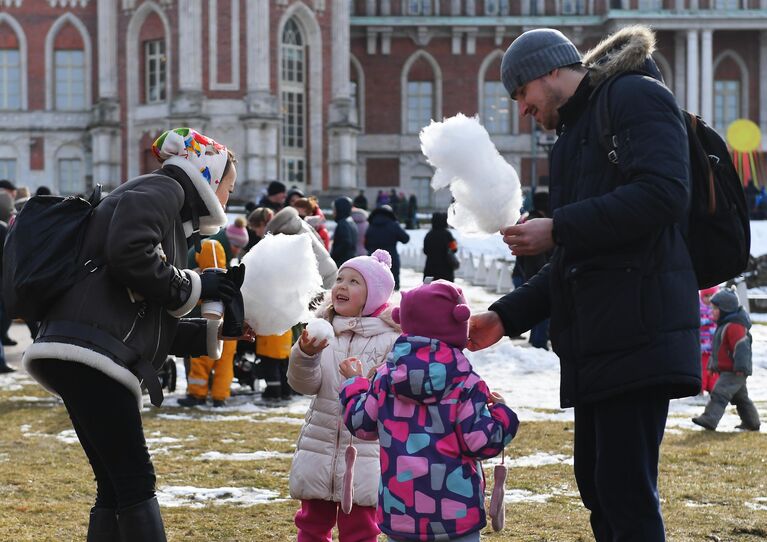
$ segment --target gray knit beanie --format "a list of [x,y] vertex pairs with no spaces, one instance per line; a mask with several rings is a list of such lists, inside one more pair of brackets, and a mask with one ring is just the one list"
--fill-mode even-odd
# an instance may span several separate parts
[[573,43],[559,31],[554,29],[544,28],[531,30],[523,33],[513,41],[504,54],[501,67],[501,77],[504,85],[510,96],[514,99],[517,89],[525,84],[546,74],[557,68],[574,64],[580,63],[582,57]]
[[711,303],[719,308],[721,312],[731,313],[737,311],[740,306],[739,298],[733,290],[729,289],[722,289],[711,298]]

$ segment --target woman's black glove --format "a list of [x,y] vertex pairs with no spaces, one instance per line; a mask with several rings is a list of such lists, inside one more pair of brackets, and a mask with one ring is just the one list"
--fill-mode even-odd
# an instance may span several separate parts
[[236,292],[239,292],[239,286],[236,286],[229,277],[227,273],[209,270],[205,270],[200,274],[201,286],[200,300],[220,300],[226,303],[232,299]]
[[229,301],[224,301],[224,309],[223,322],[221,330],[221,338],[239,339],[243,334],[244,326],[244,304],[240,288],[244,280],[245,268],[244,263],[238,266],[232,267],[227,271],[226,276],[237,289]]

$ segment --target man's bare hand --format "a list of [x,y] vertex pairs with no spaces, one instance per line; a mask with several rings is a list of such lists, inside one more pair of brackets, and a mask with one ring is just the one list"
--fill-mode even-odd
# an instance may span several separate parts
[[469,337],[467,347],[470,351],[475,351],[483,349],[492,345],[499,341],[504,336],[505,332],[499,315],[496,312],[488,311],[471,316],[469,323]]
[[503,240],[511,249],[513,255],[537,255],[552,250],[555,245],[552,234],[553,228],[553,219],[549,218],[535,218],[520,224],[506,227],[501,229],[500,232],[503,236]]

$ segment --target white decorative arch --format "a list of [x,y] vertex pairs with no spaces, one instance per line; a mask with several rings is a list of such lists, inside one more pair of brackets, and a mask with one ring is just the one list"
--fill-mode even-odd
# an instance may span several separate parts
[[441,69],[435,58],[425,50],[421,49],[412,54],[406,61],[403,66],[401,73],[400,85],[401,89],[401,100],[400,104],[401,114],[401,133],[406,133],[407,125],[407,89],[408,75],[411,68],[416,61],[422,58],[426,60],[431,67],[434,76],[435,90],[434,112],[435,120],[440,121],[442,118],[442,81],[443,81]]
[[127,128],[126,132],[128,154],[127,155],[127,174],[130,179],[138,174],[140,161],[139,146],[139,138],[134,126],[136,110],[139,104],[139,63],[141,59],[139,47],[139,38],[141,29],[148,16],[153,13],[157,14],[163,24],[166,56],[166,102],[170,102],[171,96],[173,67],[172,56],[172,45],[169,21],[163,9],[154,1],[147,0],[137,8],[128,24],[126,35],[126,85],[127,107]]
[[[500,49],[496,49],[488,54],[483,60],[479,69],[477,78],[478,100],[478,113],[481,119],[482,112],[484,111],[484,92],[483,85],[486,79],[487,71],[494,61],[499,58],[503,58],[504,51]],[[510,104],[511,133],[516,135],[519,131],[519,119],[518,110],[510,100]],[[498,81],[502,81],[499,73],[498,75]]]
[[670,64],[663,54],[657,50],[655,50],[652,55],[653,58],[660,70],[664,80],[665,85],[673,92],[675,91],[674,86],[674,81],[673,72]]
[[45,55],[46,77],[45,85],[46,97],[46,110],[53,110],[55,104],[54,97],[55,81],[54,58],[54,49],[55,39],[59,31],[67,24],[72,24],[80,34],[83,42],[85,90],[85,106],[88,110],[92,104],[91,78],[92,71],[92,54],[90,34],[85,26],[80,19],[71,13],[67,12],[60,16],[52,25],[46,37],[45,46]]
[[20,66],[20,106],[21,110],[28,110],[27,85],[28,78],[27,61],[27,51],[28,49],[26,37],[22,27],[14,17],[4,12],[0,12],[0,23],[6,22],[16,34],[19,48]]
[[[720,63],[728,57],[732,59],[738,66],[740,71],[741,93],[741,116],[747,116],[749,111],[749,72],[746,64],[742,56],[737,52],[731,49],[727,49],[719,53],[714,60],[712,67],[712,80],[716,81],[716,71]],[[712,89],[712,96],[714,93],[714,89]]]
[[364,133],[365,121],[365,79],[364,70],[361,64],[355,56],[350,53],[350,62],[356,75],[357,85],[357,103],[358,109],[357,113],[358,117],[357,121],[361,132]]
[[[308,121],[309,143],[309,180],[312,186],[318,189],[322,189],[322,173],[323,129],[324,125],[322,113],[323,95],[322,72],[322,38],[320,26],[313,11],[304,2],[298,1],[286,9],[279,22],[277,30],[275,48],[277,52],[277,62],[278,70],[282,63],[282,54],[281,41],[284,28],[289,19],[295,18],[302,30],[302,34],[306,39],[309,63],[308,93],[309,111],[310,115]],[[281,103],[281,92],[278,88],[278,103]]]

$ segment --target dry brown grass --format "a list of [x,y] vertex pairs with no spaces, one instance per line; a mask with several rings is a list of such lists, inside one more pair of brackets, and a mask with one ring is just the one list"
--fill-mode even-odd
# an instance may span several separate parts
[[[145,433],[177,438],[176,447],[154,456],[159,486],[234,487],[256,487],[276,490],[288,500],[248,507],[212,504],[204,508],[165,508],[163,512],[170,541],[286,541],[296,539],[292,517],[298,505],[287,497],[288,459],[243,462],[194,460],[199,454],[213,450],[226,453],[265,450],[289,452],[301,426],[264,422],[266,415],[249,415],[260,423],[247,420],[220,422],[162,419],[158,414],[183,412],[175,407],[149,411],[145,416]],[[62,405],[53,401],[10,400],[20,396],[51,397],[31,383],[19,392],[0,391],[0,417],[4,431],[0,444],[0,541],[55,541],[84,540],[95,487],[90,469],[79,445],[61,442],[55,436],[71,427]],[[670,541],[679,542],[713,540],[747,542],[767,539],[767,511],[754,511],[744,504],[767,495],[767,434],[723,434],[698,431],[677,431],[667,435],[662,450],[660,485]],[[587,512],[581,505],[570,466],[561,464],[532,468],[511,468],[507,488],[555,495],[543,504],[526,502],[507,505],[507,529],[500,534],[485,530],[482,538],[491,541],[591,541]],[[524,424],[508,451],[508,457],[519,457],[538,452],[572,455],[572,427],[570,423],[538,422]],[[273,437],[286,438],[288,442],[268,440]],[[193,410],[196,416],[210,413]]]

